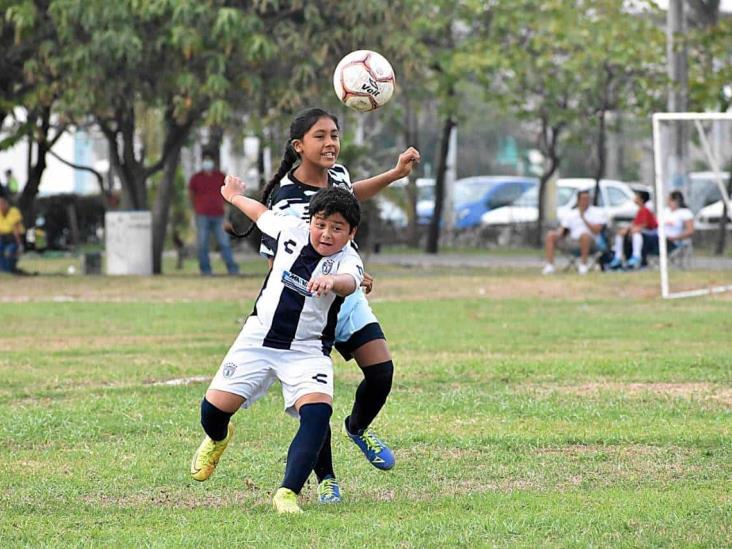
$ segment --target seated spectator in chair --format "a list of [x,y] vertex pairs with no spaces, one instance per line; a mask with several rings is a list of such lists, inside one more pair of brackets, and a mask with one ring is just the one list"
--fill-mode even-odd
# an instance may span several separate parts
[[[691,238],[694,232],[693,212],[687,207],[682,191],[674,191],[670,193],[668,200],[668,206],[665,211],[665,233],[667,246],[667,250],[670,254],[685,241]],[[658,233],[652,234],[644,235],[644,254],[659,255],[659,238]]]
[[618,230],[615,236],[614,253],[614,257],[608,266],[612,269],[617,269],[622,267],[625,262],[625,251],[627,239],[631,241],[632,247],[631,257],[627,262],[626,267],[632,269],[636,269],[640,267],[642,263],[642,258],[644,235],[649,234],[655,234],[658,226],[657,220],[649,206],[650,194],[645,191],[639,190],[635,192],[634,201],[639,208],[634,219],[629,227],[624,227]]
[[588,259],[590,255],[599,249],[598,240],[607,222],[606,214],[602,208],[591,205],[590,194],[589,190],[580,190],[577,196],[577,206],[561,220],[561,226],[557,230],[548,232],[545,241],[545,253],[546,261],[542,274],[553,274],[555,270],[554,264],[555,250],[562,242],[565,236],[569,233],[569,242],[563,246],[572,252],[579,252],[578,274],[585,275],[589,271]]
[[16,208],[11,206],[7,197],[0,194],[0,272],[16,273],[18,258],[22,250],[22,235],[23,231],[22,218],[20,211]]

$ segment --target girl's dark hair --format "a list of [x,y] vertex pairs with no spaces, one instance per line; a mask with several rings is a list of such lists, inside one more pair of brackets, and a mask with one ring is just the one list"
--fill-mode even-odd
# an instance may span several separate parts
[[672,191],[670,194],[670,198],[678,203],[680,209],[681,208],[687,208],[684,197],[683,193],[680,191]]
[[[321,118],[326,117],[331,119],[339,130],[339,123],[336,116],[320,108],[309,108],[297,114],[290,124],[289,133],[289,138],[286,145],[284,154],[279,167],[277,171],[261,191],[260,201],[268,207],[270,207],[269,199],[274,189],[284,176],[293,168],[300,158],[298,154],[291,143],[296,139],[301,140],[304,136]],[[256,224],[252,222],[243,234],[238,234],[234,233],[233,236],[243,238],[249,235]]]
[[309,203],[309,212],[311,218],[319,213],[326,218],[335,213],[339,213],[349,225],[351,230],[359,226],[361,215],[360,206],[355,196],[347,190],[339,187],[330,187],[321,190],[314,194]]

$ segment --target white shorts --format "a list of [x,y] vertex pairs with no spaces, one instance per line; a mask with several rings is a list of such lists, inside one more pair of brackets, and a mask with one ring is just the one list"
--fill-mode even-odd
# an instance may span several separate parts
[[241,332],[227,353],[208,388],[236,394],[246,399],[241,408],[247,408],[266,394],[276,379],[281,382],[285,412],[294,417],[299,417],[294,405],[303,396],[314,393],[323,393],[333,398],[333,366],[330,357],[300,351],[275,349],[264,347],[257,341],[253,341]]

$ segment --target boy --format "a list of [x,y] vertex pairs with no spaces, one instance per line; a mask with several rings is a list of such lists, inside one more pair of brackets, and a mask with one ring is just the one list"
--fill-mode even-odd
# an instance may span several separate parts
[[193,478],[202,481],[210,477],[233,434],[229,419],[241,407],[249,407],[264,394],[276,379],[281,381],[286,412],[300,419],[300,427],[289,448],[284,479],[273,500],[274,508],[281,513],[300,513],[297,496],[312,470],[327,433],[332,412],[333,368],[329,355],[335,339],[335,326],[339,308],[346,296],[354,292],[364,279],[361,259],[350,244],[360,220],[360,207],[352,194],[342,189],[329,188],[316,193],[310,203],[310,225],[294,216],[278,216],[256,201],[243,196],[246,185],[236,177],[226,176],[221,192],[225,199],[257,223],[261,231],[276,240],[274,261],[250,316],[224,359],[201,404],[201,423],[207,436],[193,457],[191,471]]

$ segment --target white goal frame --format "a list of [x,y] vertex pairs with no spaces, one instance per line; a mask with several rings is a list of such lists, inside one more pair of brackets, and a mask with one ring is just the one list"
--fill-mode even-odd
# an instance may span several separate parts
[[652,118],[653,128],[653,141],[656,202],[658,206],[659,264],[661,283],[661,294],[663,299],[670,299],[708,295],[732,290],[732,285],[719,286],[680,292],[670,292],[668,277],[668,254],[665,231],[665,217],[663,174],[663,160],[660,153],[661,135],[661,121],[694,121],[704,153],[711,169],[716,174],[715,178],[728,212],[732,212],[732,205],[720,175],[721,171],[718,161],[713,154],[700,121],[728,120],[732,122],[732,113],[654,113]]

